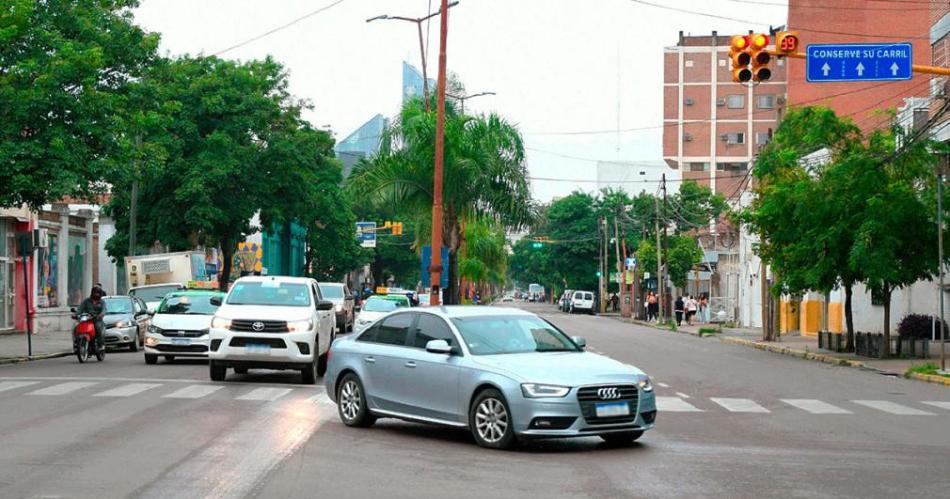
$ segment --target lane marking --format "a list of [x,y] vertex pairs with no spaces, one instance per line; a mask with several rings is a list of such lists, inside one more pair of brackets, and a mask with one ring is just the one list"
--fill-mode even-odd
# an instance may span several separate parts
[[164,398],[196,399],[209,395],[223,388],[222,386],[210,385],[190,385],[192,386],[185,387],[164,396]]
[[700,409],[678,397],[660,396],[655,397],[657,409],[663,412],[705,412]]
[[258,388],[236,398],[238,400],[263,401],[273,401],[291,392],[292,390],[288,388],[279,388],[261,387],[263,388]]
[[680,397],[685,399],[689,399],[690,397],[687,395],[683,393],[679,392],[675,392],[676,395]]
[[53,396],[63,395],[98,384],[95,382],[67,382],[44,388],[28,393],[30,395]]
[[711,401],[723,407],[730,412],[755,413],[769,413],[769,410],[750,399],[740,398],[710,398]]
[[658,382],[657,385],[664,388],[670,388],[670,386],[664,383],[660,382]]
[[899,404],[893,402],[881,400],[852,400],[854,403],[882,411],[888,413],[898,415],[922,415],[934,416],[935,414]]
[[39,381],[5,381],[0,383],[0,392],[16,389],[37,384],[39,384]]
[[[175,383],[188,383],[195,384],[208,383],[208,378],[198,379],[189,379],[141,378],[128,378],[120,377],[116,378],[104,377],[60,377],[28,376],[4,377],[0,376],[0,380],[28,380],[51,381],[110,381],[114,382]],[[262,381],[228,381],[226,385],[233,386],[260,386]],[[293,388],[300,388],[301,385],[294,383],[282,383],[266,381],[268,386],[285,386]]]
[[329,406],[335,408],[337,404],[333,402],[325,391],[323,391],[309,398],[308,401],[315,403],[319,405],[324,405]]
[[95,394],[94,396],[101,397],[127,397],[139,394],[147,390],[162,386],[161,384],[153,383],[132,383]]
[[792,406],[806,411],[813,414],[854,414],[850,411],[816,399],[779,399],[783,402]]
[[938,401],[924,401],[921,403],[925,404],[944,409],[949,410],[950,410],[950,402]]

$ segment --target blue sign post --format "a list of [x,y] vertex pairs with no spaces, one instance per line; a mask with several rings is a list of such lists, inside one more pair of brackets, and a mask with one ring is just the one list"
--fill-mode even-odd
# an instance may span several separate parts
[[892,43],[870,44],[808,44],[806,54],[806,78],[808,82],[845,82],[868,81],[889,81],[908,80],[912,78],[912,43]]

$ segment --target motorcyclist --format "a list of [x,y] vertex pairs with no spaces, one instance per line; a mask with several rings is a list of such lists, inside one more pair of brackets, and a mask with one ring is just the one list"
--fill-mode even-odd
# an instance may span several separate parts
[[98,285],[93,287],[89,297],[82,301],[77,311],[77,315],[87,314],[92,315],[96,332],[95,342],[97,350],[103,349],[104,345],[104,329],[103,317],[105,314],[105,304],[102,299],[105,294],[102,288]]

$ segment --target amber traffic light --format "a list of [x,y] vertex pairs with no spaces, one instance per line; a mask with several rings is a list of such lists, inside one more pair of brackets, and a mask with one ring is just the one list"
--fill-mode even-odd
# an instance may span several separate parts
[[750,50],[751,41],[749,36],[736,35],[732,37],[730,47],[730,58],[732,62],[732,67],[733,81],[739,83],[744,83],[750,81],[753,75],[749,66],[751,62],[751,55]]
[[752,79],[757,82],[766,81],[771,78],[771,70],[769,66],[771,61],[771,55],[767,48],[770,41],[769,36],[764,34],[753,34],[749,36],[751,37],[750,47]]

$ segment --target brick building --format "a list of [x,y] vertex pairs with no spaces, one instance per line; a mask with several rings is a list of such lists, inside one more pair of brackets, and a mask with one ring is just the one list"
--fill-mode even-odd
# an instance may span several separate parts
[[686,36],[680,31],[678,44],[664,49],[664,117],[663,156],[669,167],[682,170],[683,179],[694,179],[729,198],[737,196],[747,183],[750,162],[760,146],[767,142],[770,130],[776,129],[780,110],[785,104],[786,82],[785,60],[773,60],[773,77],[768,81],[752,85],[742,85],[733,82],[729,54],[731,35],[719,35],[714,30],[710,36]]
[[[947,2],[932,2],[933,7],[923,2],[899,3],[876,0],[841,0],[834,2],[818,2],[814,0],[789,0],[787,29],[798,31],[803,52],[806,45],[820,43],[909,42],[913,44],[914,64],[931,64],[930,30],[932,15],[931,9],[947,9]],[[806,62],[802,59],[788,59],[788,102],[790,106],[811,105],[824,105],[832,108],[840,115],[850,116],[864,131],[888,125],[891,121],[888,115],[878,111],[884,109],[894,109],[904,106],[904,98],[930,95],[930,79],[927,75],[915,74],[912,80],[892,82],[867,82],[807,83],[806,78]]]

